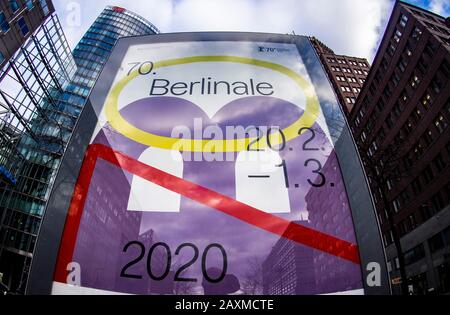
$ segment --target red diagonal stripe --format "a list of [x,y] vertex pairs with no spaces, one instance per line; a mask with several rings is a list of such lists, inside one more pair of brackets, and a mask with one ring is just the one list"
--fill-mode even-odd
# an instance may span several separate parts
[[80,222],[83,208],[96,160],[101,158],[131,173],[181,195],[259,228],[309,247],[316,249],[358,264],[360,263],[359,254],[357,245],[324,233],[286,220],[275,215],[267,213],[212,190],[163,171],[138,161],[122,153],[100,144],[89,145],[80,174],[70,208],[65,230],[61,244],[55,280],[65,282],[65,268],[71,260],[76,241],[76,236]]

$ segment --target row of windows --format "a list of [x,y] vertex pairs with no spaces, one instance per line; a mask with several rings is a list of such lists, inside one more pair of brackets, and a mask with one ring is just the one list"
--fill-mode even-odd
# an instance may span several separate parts
[[334,58],[330,57],[326,60],[330,63],[347,64],[348,64],[352,65],[357,66],[368,68],[369,67],[367,63],[365,62],[360,62],[362,61],[357,62],[352,60],[349,60],[348,63],[345,59],[339,58]]
[[421,11],[417,9],[409,8],[415,15],[424,19],[440,22],[440,20],[435,17],[435,16],[425,11]]
[[445,36],[450,36],[450,32],[446,29],[439,26],[433,23],[425,22],[428,28],[438,33],[440,33],[444,35]]
[[356,94],[359,94],[361,92],[361,88],[357,87],[343,86],[341,86],[341,90],[344,92],[352,92]]
[[138,26],[143,29],[144,32],[149,33],[159,33],[159,31],[152,25],[147,21],[142,18],[127,11],[123,12],[117,12],[113,10],[106,10],[102,12],[101,17],[106,17],[115,21],[123,22],[127,22],[127,24],[132,24]]
[[81,86],[79,86],[72,84],[66,90],[66,92],[75,94],[87,98],[90,92],[90,88]]
[[140,16],[130,11],[124,10],[120,10],[122,9],[117,10],[117,7],[108,7],[107,10],[103,12],[107,15],[115,17],[119,17],[122,19],[125,17],[127,20],[136,21],[140,23],[153,32],[158,33],[159,33],[159,29],[158,31],[155,26]]
[[443,35],[445,36],[443,37],[449,37],[450,33],[448,29],[444,23],[444,20],[432,15],[427,12],[423,11],[422,12],[417,10],[411,9],[414,13],[415,15],[426,20],[422,22],[427,26],[427,27],[434,31]]
[[88,54],[86,55],[81,53],[76,55],[78,67],[83,67],[83,63],[89,63],[98,65],[102,66],[105,62],[106,61],[104,57],[93,55],[95,54]]
[[450,227],[447,227],[446,229],[435,235],[428,240],[428,244],[430,249],[430,251],[432,254],[443,248],[447,246],[450,246]]
[[352,76],[345,77],[343,76],[336,76],[336,80],[340,82],[358,83],[363,84],[365,81],[365,79],[359,78],[361,79],[357,80],[358,79]]
[[106,60],[111,52],[110,50],[107,50],[101,47],[93,47],[85,44],[84,40],[83,43],[78,44],[77,48],[74,50],[73,54],[75,58],[78,57],[95,60],[93,59],[99,57],[102,61],[102,62]]
[[[29,33],[29,29],[24,17],[20,17],[17,21],[17,25],[23,36],[25,36]],[[10,26],[7,20],[6,19],[4,12],[0,12],[0,28],[3,33],[5,33],[9,31],[10,30]]]
[[[394,106],[393,110],[385,119],[385,123],[388,130],[393,127],[403,111],[404,107],[409,104],[409,100],[414,91],[420,83],[423,74],[419,71],[415,71],[411,76],[409,80],[409,85],[404,89],[400,95],[400,99]],[[434,100],[444,87],[447,79],[450,75],[450,65],[444,60],[430,83],[421,99],[422,106],[424,110],[428,110]],[[371,134],[373,126],[379,115],[383,111],[385,104],[384,99],[389,99],[394,87],[388,85],[385,89],[383,93],[372,112],[361,135],[361,141],[365,143],[366,135]],[[421,110],[417,108],[412,112],[416,117],[412,116],[400,129],[401,131],[396,137],[405,139],[413,129],[415,125],[421,117]],[[355,126],[359,126],[365,114],[365,109],[371,101],[369,96],[366,96],[363,101],[361,108],[358,115],[355,119]]]
[[[431,254],[433,254],[442,249],[450,246],[450,227],[447,227],[446,229],[438,233],[426,241],[429,247]],[[409,265],[416,262],[425,257],[424,244],[422,243],[404,253],[405,259],[405,264]],[[388,271],[397,270],[400,268],[398,258],[396,258],[393,260],[388,262]],[[390,237],[384,239],[388,241]]]
[[356,102],[356,97],[346,97],[346,100],[348,104],[355,104]]
[[[402,191],[392,203],[394,211],[397,213],[402,207],[406,207],[411,200],[419,196],[435,178],[437,176],[446,169],[449,163],[444,160],[442,153],[439,153],[433,160],[431,164],[426,167],[421,173],[421,174],[414,179],[409,186]],[[437,211],[443,208],[443,202],[433,205],[438,207]],[[388,185],[392,187],[392,184]]]
[[96,40],[110,45],[111,47],[110,49],[115,45],[116,41],[116,39],[110,37],[102,34],[99,34],[95,32],[87,32],[84,36],[83,38]]
[[[419,223],[427,221],[445,208],[448,204],[448,194],[450,190],[450,184],[447,184],[446,186],[435,194],[426,202],[421,205],[414,213],[398,224],[398,231],[401,237],[409,233],[419,226]],[[426,186],[426,181],[431,181],[433,178],[433,172],[431,167],[427,167],[412,183],[412,188],[418,191],[422,191],[422,184]],[[409,192],[406,189],[397,199],[400,201],[394,201],[394,210],[402,205],[395,206],[395,202],[404,202],[405,204],[409,201],[411,197]],[[385,217],[380,212],[379,215],[380,223],[383,223],[383,219],[389,217],[385,209]],[[385,234],[387,245],[391,244],[393,241],[389,234]]]
[[[420,160],[426,149],[433,144],[440,134],[444,134],[449,124],[448,120],[443,112],[441,112],[434,118],[433,123],[435,127],[435,130],[427,129],[416,144],[412,146],[412,150],[406,155],[405,169],[412,167],[413,156],[415,160]],[[405,142],[412,131],[422,118],[422,114],[419,108],[415,108],[412,112],[406,122],[395,137],[396,142],[400,144]],[[367,155],[370,159],[378,149],[378,146],[382,144],[385,137],[385,129],[381,128],[378,133],[374,138],[367,152]],[[397,106],[396,106],[391,114],[389,114],[385,124],[391,129],[395,123],[393,118],[397,112],[402,110],[402,106]],[[367,134],[365,130],[361,134],[360,139],[363,144],[367,139]],[[446,111],[450,111],[450,106],[448,101]],[[370,119],[372,123],[376,120],[376,116],[375,118]]]
[[[12,14],[16,13],[20,8],[21,7],[20,3],[16,0],[9,0],[9,6]],[[26,0],[25,3],[25,5],[28,10],[32,10],[34,7],[34,5],[33,0]]]
[[[380,83],[382,75],[387,72],[390,61],[394,54],[397,48],[398,41],[392,38],[387,49],[387,52],[382,59],[380,64],[380,68],[375,76],[375,81],[378,85]],[[411,49],[408,50],[412,53],[412,49],[416,46],[422,34],[420,27],[415,26],[410,37],[409,36],[408,44]],[[402,31],[399,30],[399,26],[397,26],[395,33],[396,38],[400,38],[402,35]],[[403,24],[399,22],[400,26]]]
[[107,30],[97,27],[97,25],[101,25],[98,23],[94,23],[90,28],[88,31],[90,33],[95,33],[109,38],[112,40],[116,41],[121,35],[117,32]]
[[[0,12],[0,28],[3,33],[9,32],[10,25],[6,18],[5,12]],[[29,33],[29,29],[25,21],[24,17],[20,17],[17,21],[17,24],[22,33],[23,36],[25,36]],[[16,0],[9,0],[10,8],[13,14],[20,9],[20,3]],[[49,14],[49,9],[47,4],[45,0],[39,0],[40,6],[45,16]],[[33,0],[26,0],[25,5],[29,12],[31,10],[35,7],[34,6]]]
[[148,34],[153,34],[153,32],[149,32],[148,28],[143,27],[142,25],[134,22],[128,23],[121,19],[117,20],[118,21],[113,21],[109,18],[105,18],[101,16],[94,22],[94,26],[108,31],[121,33],[121,30],[125,34],[131,35]]
[[102,68],[102,64],[93,62],[90,60],[81,60],[77,59],[78,70],[79,75],[84,76],[90,77],[90,74],[96,73],[100,72]]
[[0,234],[0,241],[3,241],[4,246],[14,248],[23,251],[28,252],[32,252],[34,248],[36,240],[36,236],[24,233],[22,231],[18,231],[14,229],[9,228],[7,229],[1,229]]
[[341,67],[335,67],[333,66],[331,67],[332,71],[336,72],[353,73],[361,75],[366,75],[369,73],[365,70],[353,69],[353,72],[352,69],[344,67],[340,68]]
[[113,45],[102,42],[95,40],[97,39],[93,39],[85,38],[83,37],[80,41],[80,43],[88,45],[95,47],[99,47],[110,51],[112,48],[112,46]]

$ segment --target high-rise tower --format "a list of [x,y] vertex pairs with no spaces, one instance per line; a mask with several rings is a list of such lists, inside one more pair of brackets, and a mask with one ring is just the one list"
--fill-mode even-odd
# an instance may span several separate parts
[[400,293],[400,276],[404,268],[403,291],[408,289],[416,294],[438,293],[447,295],[450,291],[450,148],[450,133],[448,127],[450,123],[450,19],[432,13],[412,5],[398,1],[395,6],[369,75],[349,120],[369,177],[385,242],[394,291]]

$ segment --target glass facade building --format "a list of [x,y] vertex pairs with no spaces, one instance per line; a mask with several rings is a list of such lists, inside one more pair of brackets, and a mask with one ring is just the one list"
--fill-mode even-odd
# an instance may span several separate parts
[[159,34],[158,29],[145,19],[134,13],[119,7],[108,6],[105,9],[91,26],[73,51],[73,55],[78,66],[78,70],[72,85],[67,90],[68,103],[73,104],[83,105],[86,101],[89,94],[110,54],[110,53],[118,38],[129,36]]
[[[41,221],[61,159],[76,123],[94,85],[116,42],[119,37],[155,34],[159,32],[156,27],[141,17],[123,8],[108,6],[90,27],[71,54],[56,16],[52,16],[41,28],[43,38],[33,35],[30,42],[38,48],[35,56],[27,52],[27,44],[20,51],[17,58],[23,58],[25,64],[10,62],[12,71],[7,72],[16,76],[14,80],[20,92],[18,97],[5,97],[2,91],[0,102],[8,104],[8,108],[17,113],[11,121],[5,121],[2,135],[8,138],[9,146],[1,148],[0,159],[8,181],[2,181],[0,188],[0,272],[3,276],[3,282],[11,291],[23,293],[25,288],[34,248]],[[10,100],[17,100],[21,93],[30,98],[28,105],[19,104],[16,108]],[[50,73],[45,76],[42,69],[46,69]],[[58,53],[63,46],[64,56]],[[16,71],[23,72],[19,76]],[[42,92],[36,92],[41,87]]]
[[63,115],[64,105],[58,101],[74,77],[76,66],[57,16],[52,15],[47,20],[20,48],[8,61],[1,70],[0,99],[2,110],[0,117],[0,166],[2,170],[0,185],[0,273],[6,286],[14,291],[23,290],[40,222],[53,178],[58,167],[58,160],[62,154],[63,143],[69,139],[74,124]]

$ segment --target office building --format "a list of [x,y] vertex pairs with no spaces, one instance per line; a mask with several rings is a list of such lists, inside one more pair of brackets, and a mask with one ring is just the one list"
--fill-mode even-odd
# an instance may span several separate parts
[[[309,216],[309,226],[314,229],[328,234],[337,236],[341,239],[356,243],[356,236],[354,230],[354,224],[352,218],[348,213],[349,202],[344,184],[340,179],[340,175],[334,171],[340,167],[337,159],[335,153],[332,153],[322,168],[322,172],[327,180],[333,184],[333,190],[325,186],[319,188],[313,187],[306,195],[305,199]],[[313,270],[316,286],[322,290],[319,292],[337,292],[358,290],[363,287],[360,277],[352,277],[348,275],[358,274],[358,270],[360,267],[354,264],[344,263],[341,259],[320,251],[313,251]]]
[[8,1],[0,1],[0,66],[7,62],[22,45],[41,25],[46,18],[54,12],[54,8],[52,2],[49,0],[12,0]]
[[318,55],[339,100],[344,112],[347,117],[351,111],[356,101],[368,74],[370,66],[368,60],[361,58],[335,54],[333,50],[328,47],[315,37],[310,37],[310,40]]
[[47,19],[22,45],[4,65],[1,71],[2,77],[0,84],[0,103],[3,109],[0,115],[0,166],[2,173],[0,184],[0,272],[7,287],[15,291],[24,289],[28,269],[39,226],[40,219],[44,211],[45,201],[49,194],[51,183],[58,167],[58,159],[61,155],[62,143],[70,137],[70,128],[60,118],[61,105],[58,100],[73,78],[76,68],[75,63],[57,17],[51,14]]
[[157,34],[159,31],[155,26],[138,15],[123,8],[107,6],[87,31],[74,50],[73,53],[78,69],[72,84],[67,90],[68,103],[73,104],[84,105],[91,90],[94,85],[116,42],[120,37]]
[[[117,39],[124,36],[146,35],[159,33],[152,24],[136,14],[122,8],[107,6],[85,34],[71,54],[55,57],[55,47],[69,48],[58,22],[57,25],[58,35],[50,34],[46,23],[41,27],[46,38],[40,39],[30,36],[37,47],[45,46],[39,55],[42,59],[40,63],[35,65],[36,71],[34,78],[41,85],[47,82],[41,73],[41,68],[55,69],[46,61],[55,58],[62,66],[61,71],[55,70],[54,76],[56,80],[70,73],[70,79],[61,84],[45,87],[43,94],[44,99],[33,99],[33,106],[39,114],[29,113],[27,122],[22,130],[15,130],[14,125],[17,119],[5,124],[7,132],[3,132],[10,140],[12,148],[8,151],[20,152],[23,156],[21,163],[11,162],[17,154],[13,154],[3,160],[5,164],[15,164],[15,169],[7,173],[12,179],[0,186],[0,273],[3,273],[3,281],[11,291],[23,293],[25,288],[38,230],[60,161],[77,120],[100,73]],[[31,96],[35,95],[36,86],[32,84],[29,88],[25,89]],[[19,51],[27,61],[33,63],[34,59],[29,57],[20,49]],[[28,111],[29,105],[21,105],[19,112]],[[22,81],[18,82],[20,86],[25,86],[29,78],[25,77]],[[57,17],[52,15],[50,20],[57,21]],[[60,40],[61,44],[52,43],[56,39]],[[14,106],[8,107],[14,111]]]
[[[395,5],[386,30],[364,87],[350,115],[350,123],[368,175],[377,209],[385,244],[394,293],[400,293],[401,283],[399,268],[404,257],[408,290],[414,294],[448,294],[450,290],[450,135],[448,127],[450,121],[450,20],[406,3],[398,1]],[[400,239],[402,254],[398,257],[395,243],[396,239]]]
[[[284,238],[280,238],[273,247],[270,253],[266,259],[262,264],[262,283],[264,295],[290,295],[313,294],[317,291],[315,280],[313,256],[314,250],[308,247],[298,244],[291,240]],[[310,224],[306,221],[300,221],[296,223],[306,226]]]

